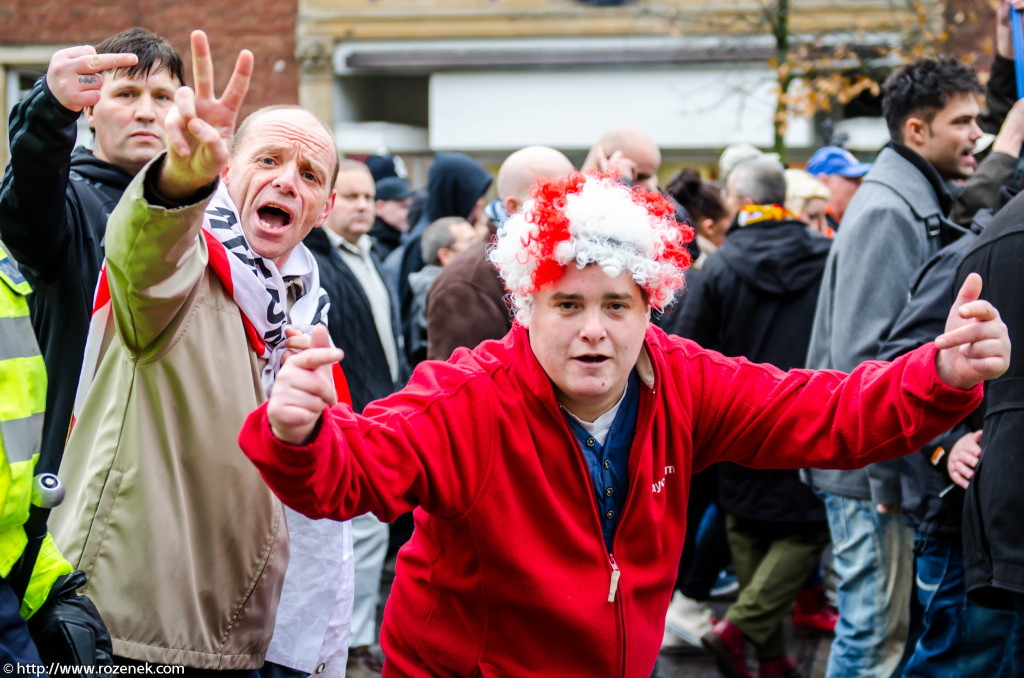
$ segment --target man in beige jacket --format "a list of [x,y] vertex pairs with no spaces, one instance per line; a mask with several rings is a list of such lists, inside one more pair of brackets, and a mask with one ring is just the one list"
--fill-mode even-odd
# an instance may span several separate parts
[[[311,255],[299,244],[310,229],[323,223],[334,202],[333,184],[338,163],[331,131],[309,112],[298,107],[271,107],[251,115],[233,137],[237,114],[246,93],[253,66],[253,54],[243,51],[221,99],[214,97],[212,63],[205,34],[192,35],[195,90],[180,88],[166,123],[166,148],[135,177],[109,221],[106,239],[106,264],[89,343],[97,347],[94,367],[84,367],[75,424],[60,473],[68,485],[67,501],[51,516],[51,526],[68,559],[88,575],[87,591],[110,627],[115,653],[123,665],[144,662],[247,673],[262,666],[271,640],[288,557],[288,533],[283,508],[239,449],[235,438],[246,413],[266,399],[286,351],[286,328],[309,328],[322,321],[327,305]],[[338,568],[332,581],[314,581],[328,616],[342,575]]]

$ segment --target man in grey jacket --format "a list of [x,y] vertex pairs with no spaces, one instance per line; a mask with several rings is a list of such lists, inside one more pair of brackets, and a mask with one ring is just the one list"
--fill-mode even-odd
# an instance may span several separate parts
[[[883,109],[892,140],[881,152],[849,205],[827,261],[808,353],[808,367],[849,370],[861,362],[877,358],[879,348],[907,301],[910,281],[915,270],[961,231],[947,218],[958,189],[949,180],[970,178],[977,166],[972,150],[982,133],[978,126],[980,84],[972,69],[952,60],[919,59],[891,75],[883,87]],[[829,660],[827,676],[890,676],[901,661],[909,627],[909,599],[912,582],[912,534],[901,520],[898,469],[882,464],[855,471],[810,471],[810,482],[825,502],[832,535],[836,571],[840,579],[838,602],[840,617]]]

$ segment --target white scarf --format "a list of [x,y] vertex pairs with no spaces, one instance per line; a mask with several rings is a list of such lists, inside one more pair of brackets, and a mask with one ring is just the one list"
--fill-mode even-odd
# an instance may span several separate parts
[[[224,184],[220,182],[205,211],[202,232],[208,247],[210,266],[240,309],[247,338],[251,347],[259,356],[267,361],[261,376],[264,389],[269,398],[285,349],[285,327],[293,327],[307,333],[317,324],[327,325],[328,296],[320,286],[318,268],[309,250],[300,242],[292,251],[289,257],[303,257],[307,273],[300,276],[303,294],[292,306],[289,314],[285,314],[286,285],[275,264],[254,252],[248,244],[239,222],[238,213]],[[100,353],[108,323],[112,323],[111,300],[104,262],[95,293],[93,309],[73,411],[72,426],[80,415],[99,362]],[[335,365],[333,374],[339,399],[350,402],[346,382],[339,365]]]

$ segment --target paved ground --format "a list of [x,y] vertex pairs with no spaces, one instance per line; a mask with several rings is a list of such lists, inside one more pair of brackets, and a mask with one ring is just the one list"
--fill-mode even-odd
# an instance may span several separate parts
[[[824,678],[831,637],[831,635],[791,628],[787,621],[787,641],[790,654],[795,657],[803,678]],[[662,678],[716,678],[720,676],[711,657],[703,653],[691,654],[675,654],[661,653],[658,663],[658,675]],[[383,610],[383,604],[389,592],[394,575],[394,556],[385,563],[382,579],[381,594],[381,604],[378,609],[378,629]],[[716,617],[724,615],[729,602],[712,602],[711,607]],[[750,655],[749,666],[752,676],[757,676],[756,660]]]
[[[825,671],[832,635],[791,628],[787,621],[787,640],[789,652],[796,660],[802,676],[806,678],[824,678]],[[705,654],[694,654],[686,655],[662,653],[659,658],[658,669],[660,678],[715,678],[720,676],[711,657]],[[716,617],[723,615],[728,605],[724,602],[712,602],[711,606]],[[751,652],[748,664],[752,676],[757,676],[756,661]]]

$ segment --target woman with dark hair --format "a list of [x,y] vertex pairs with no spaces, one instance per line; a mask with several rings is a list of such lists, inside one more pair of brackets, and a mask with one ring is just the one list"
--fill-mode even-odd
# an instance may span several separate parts
[[724,242],[725,236],[733,218],[726,207],[721,195],[721,185],[714,181],[703,179],[695,168],[684,168],[671,181],[667,190],[672,197],[689,212],[692,218],[700,254],[691,267],[691,271],[699,269],[708,255]]

